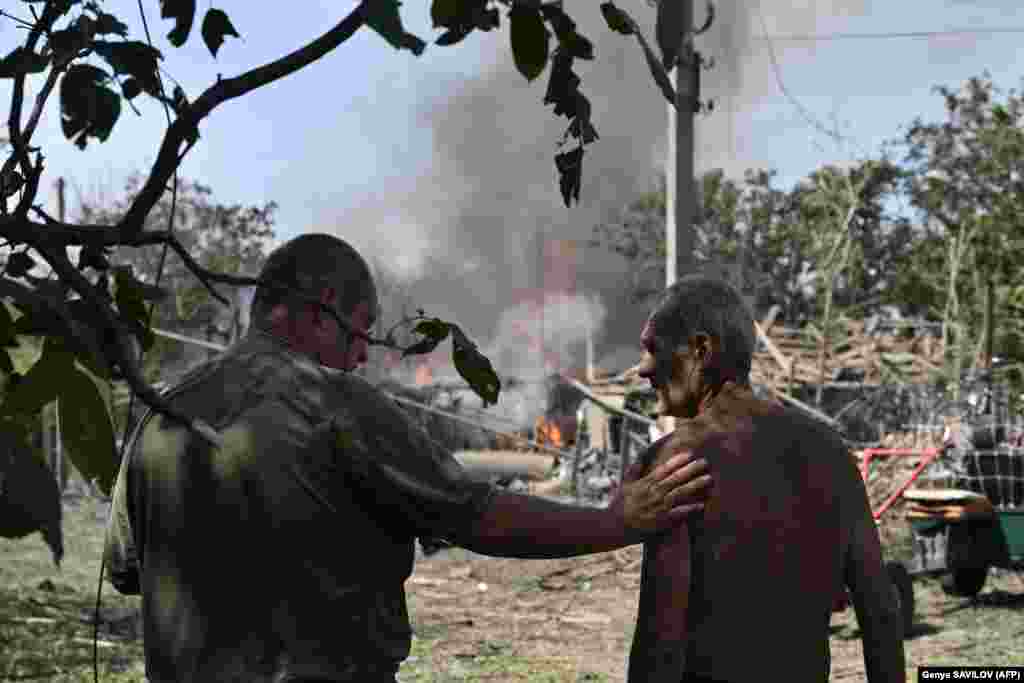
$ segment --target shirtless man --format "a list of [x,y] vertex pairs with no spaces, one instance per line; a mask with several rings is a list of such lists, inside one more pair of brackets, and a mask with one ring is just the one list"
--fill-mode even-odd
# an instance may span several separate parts
[[755,341],[752,317],[737,293],[721,281],[689,276],[665,291],[642,332],[643,359],[640,374],[653,384],[660,413],[679,417],[677,430],[654,443],[640,459],[649,468],[684,447],[706,460],[716,481],[703,514],[645,544],[639,612],[629,660],[628,683],[791,681],[795,683],[828,681],[830,665],[828,633],[832,603],[844,586],[849,587],[861,631],[868,683],[905,681],[902,629],[895,591],[883,567],[880,544],[863,483],[838,433],[798,412],[755,398],[748,381]]

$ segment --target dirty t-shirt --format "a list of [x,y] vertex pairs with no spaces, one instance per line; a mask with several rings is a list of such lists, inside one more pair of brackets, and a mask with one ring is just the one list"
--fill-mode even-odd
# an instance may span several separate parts
[[386,679],[409,653],[411,635],[403,585],[413,568],[415,537],[441,537],[457,541],[483,512],[494,490],[489,485],[471,482],[455,459],[412,423],[393,402],[363,379],[324,367],[264,332],[255,330],[224,354],[194,371],[166,396],[173,406],[216,427],[224,437],[222,448],[212,448],[171,421],[150,414],[141,422],[119,473],[108,530],[106,555],[111,581],[120,591],[142,593],[147,677],[154,683],[177,681],[277,682],[300,676],[338,681]]

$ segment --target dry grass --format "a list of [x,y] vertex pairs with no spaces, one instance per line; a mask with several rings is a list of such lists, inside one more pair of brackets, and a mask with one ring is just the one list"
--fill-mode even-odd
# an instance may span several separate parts
[[[93,614],[104,523],[101,506],[92,500],[65,506],[65,557],[61,569],[54,567],[49,550],[37,534],[21,540],[0,539],[0,681],[46,680],[61,683],[83,683],[93,680]],[[143,674],[141,642],[135,617],[137,600],[118,595],[105,585],[98,646],[101,680],[114,683],[142,680]]]

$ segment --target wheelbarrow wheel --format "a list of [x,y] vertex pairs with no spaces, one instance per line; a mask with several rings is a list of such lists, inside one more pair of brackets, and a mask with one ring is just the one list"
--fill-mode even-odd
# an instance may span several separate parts
[[892,561],[885,565],[888,574],[896,589],[905,639],[911,632],[913,627],[915,603],[912,580],[910,575],[902,562]]
[[949,595],[961,597],[975,597],[983,587],[987,576],[988,566],[978,568],[974,567],[953,569],[948,575],[944,576],[941,583],[944,592]]

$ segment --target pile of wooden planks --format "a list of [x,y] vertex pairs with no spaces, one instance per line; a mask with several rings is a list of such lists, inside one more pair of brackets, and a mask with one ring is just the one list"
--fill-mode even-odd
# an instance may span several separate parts
[[863,320],[840,319],[832,327],[825,357],[823,377],[821,364],[822,336],[820,329],[810,324],[799,330],[775,325],[770,318],[756,324],[759,342],[751,373],[753,382],[782,391],[797,385],[839,384],[875,386],[892,382],[925,382],[941,369],[941,353],[938,340],[926,331],[910,329],[907,334],[888,331],[867,335]]

